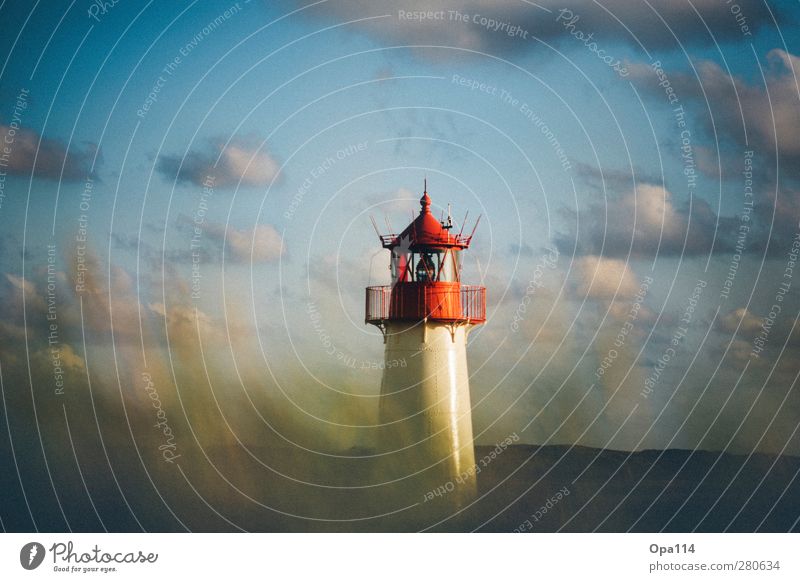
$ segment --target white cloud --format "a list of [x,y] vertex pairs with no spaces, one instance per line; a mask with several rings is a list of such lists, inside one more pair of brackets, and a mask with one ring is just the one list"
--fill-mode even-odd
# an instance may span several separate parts
[[657,253],[667,255],[683,254],[692,255],[710,252],[713,243],[715,251],[726,250],[731,247],[728,219],[719,219],[707,203],[698,197],[693,198],[691,208],[686,204],[676,207],[671,192],[658,185],[639,183],[635,190],[630,190],[607,202],[608,207],[600,202],[579,210],[581,220],[575,220],[575,224],[580,226],[579,233],[574,230],[558,239],[561,249],[571,249],[577,240],[576,253],[587,255],[600,255],[612,257],[641,256],[651,256]]
[[640,284],[632,270],[627,263],[621,260],[592,256],[586,256],[576,260],[573,267],[573,275],[574,293],[581,298],[586,297],[590,299],[623,299],[635,297]]
[[267,185],[277,174],[279,167],[278,163],[266,152],[250,150],[234,144],[223,150],[220,166],[223,170],[221,174],[217,171],[217,183],[241,179],[242,185],[256,186]]
[[46,138],[32,130],[20,128],[15,125],[0,124],[0,142],[11,150],[4,171],[12,175],[30,176],[35,164],[34,176],[53,180],[72,181],[83,180],[91,175],[92,162],[98,150],[94,144],[86,144],[81,148],[71,146],[69,150],[66,145],[59,140]]
[[187,181],[199,186],[203,186],[209,177],[213,177],[213,185],[220,188],[242,186],[246,187],[267,186],[276,177],[279,170],[279,164],[264,147],[251,139],[236,139],[225,145],[225,141],[219,139],[213,141],[208,148],[200,151],[189,151],[184,155],[162,155],[158,161],[157,168],[169,179],[180,181]]
[[285,251],[285,245],[280,234],[273,226],[265,224],[259,224],[250,229],[240,229],[215,223],[206,223],[204,232],[213,239],[226,242],[226,257],[233,260],[247,262],[251,260],[258,263],[276,261]]
[[[532,50],[543,46],[537,39],[550,43],[563,39],[571,40],[562,22],[555,20],[561,9],[568,9],[579,18],[575,23],[576,27],[604,42],[640,42],[650,49],[679,46],[675,36],[684,44],[708,45],[742,37],[742,33],[727,3],[717,0],[676,1],[656,3],[634,2],[627,0],[606,0],[602,4],[586,0],[540,0],[534,3],[515,0],[353,0],[346,2],[327,2],[305,9],[302,14],[337,21],[358,21],[351,24],[387,44],[447,46],[496,54]],[[738,6],[746,16],[751,32],[765,25],[773,25],[772,14],[757,0],[738,0]],[[443,17],[436,19],[418,19],[400,15],[401,11],[405,14],[423,12],[443,12]],[[421,53],[436,58],[452,57],[456,52],[444,50],[425,50]],[[466,21],[451,17],[451,10],[467,16]],[[773,9],[773,13],[781,21],[781,11]],[[513,33],[514,25],[522,32]],[[498,24],[488,25],[488,18]]]
[[742,307],[731,311],[720,318],[718,328],[726,333],[735,333],[738,327],[739,332],[743,337],[751,339],[758,332],[761,327],[762,319],[744,307]]

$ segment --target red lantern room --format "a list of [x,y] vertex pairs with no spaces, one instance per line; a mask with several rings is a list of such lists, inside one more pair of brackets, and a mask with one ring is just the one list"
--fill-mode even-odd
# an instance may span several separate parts
[[448,216],[446,221],[438,221],[431,212],[431,200],[426,187],[422,197],[420,213],[399,235],[391,234],[379,235],[383,247],[391,250],[391,262],[392,284],[387,286],[373,286],[366,289],[366,322],[384,329],[387,322],[396,321],[425,321],[455,324],[479,324],[485,322],[485,287],[461,285],[462,254],[469,246],[475,229],[467,236],[463,232],[453,233],[452,219]]

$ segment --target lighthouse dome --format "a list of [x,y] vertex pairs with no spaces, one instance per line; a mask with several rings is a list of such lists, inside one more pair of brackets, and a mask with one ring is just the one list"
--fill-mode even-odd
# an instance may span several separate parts
[[469,244],[469,238],[458,234],[451,234],[449,225],[443,224],[433,216],[430,209],[431,199],[426,190],[420,200],[421,209],[419,215],[391,242],[390,248],[396,246],[406,246],[412,250],[417,250],[421,248],[467,248]]

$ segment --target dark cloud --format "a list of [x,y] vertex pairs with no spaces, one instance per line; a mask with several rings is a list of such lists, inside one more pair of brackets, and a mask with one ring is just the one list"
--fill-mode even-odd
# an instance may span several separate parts
[[[729,4],[719,0],[677,0],[672,2],[648,3],[642,0],[610,0],[600,3],[584,0],[541,0],[537,2],[518,0],[408,0],[399,2],[388,0],[358,0],[345,2],[325,2],[305,10],[303,14],[327,20],[344,21],[361,20],[354,25],[385,44],[441,45],[491,53],[505,54],[527,50],[539,46],[535,38],[548,43],[570,38],[564,25],[567,12],[562,13],[562,21],[556,21],[561,10],[570,10],[575,28],[594,36],[598,41],[640,43],[648,49],[678,48],[678,40],[685,45],[711,45],[717,42],[741,39],[744,32],[740,26],[743,21],[751,34],[773,22],[769,9],[757,0],[739,0],[736,9],[741,9],[739,23]],[[444,11],[443,18],[419,20],[404,15],[418,11],[429,12]],[[457,11],[467,16],[466,22],[451,17],[450,11]],[[293,8],[310,2],[286,0]],[[428,51],[429,56],[443,57],[448,53]],[[493,20],[499,24],[489,26],[481,17]]]
[[755,223],[756,229],[748,246],[748,251],[776,256],[785,257],[797,236],[800,235],[800,189],[778,187],[772,190],[764,192],[754,207]]
[[[765,86],[759,75],[751,81],[731,75],[718,64],[710,61],[702,61],[695,64],[697,75],[684,72],[666,71],[668,79],[682,103],[691,103],[692,111],[710,139],[716,135],[723,139],[722,153],[706,148],[700,151],[700,169],[711,175],[718,175],[718,166],[726,167],[731,159],[730,146],[734,146],[738,152],[753,150],[755,154],[754,172],[761,177],[775,179],[776,161],[779,173],[800,179],[800,96],[794,72],[800,68],[800,58],[775,48],[767,54],[764,70]],[[658,85],[656,76],[652,68],[644,64],[628,65],[630,78],[656,97],[664,98],[664,89]],[[740,176],[742,154],[739,152],[734,171],[729,176]],[[707,108],[706,101],[710,104],[711,110]]]
[[[229,261],[263,263],[277,261],[286,251],[286,246],[282,236],[271,224],[258,224],[251,228],[237,228],[232,225],[227,225],[205,220],[200,227],[202,236],[197,251],[202,253],[209,258],[211,254],[204,243],[209,240],[215,243],[214,249],[221,249],[224,242],[225,248],[225,259]],[[192,233],[197,225],[190,217],[182,214],[176,218],[176,227],[184,232]]]
[[608,197],[606,203],[593,203],[576,211],[563,211],[571,216],[574,227],[568,233],[557,236],[556,241],[562,252],[570,251],[574,246],[576,254],[614,257],[668,255],[700,255],[712,252],[728,251],[732,248],[734,219],[718,217],[708,203],[696,196],[690,203],[677,204],[669,191],[660,186],[648,183],[639,183],[636,188]]
[[23,294],[27,300],[26,309],[43,317],[46,311],[46,305],[42,294],[38,292],[34,283],[15,274],[5,273],[0,277],[0,318],[6,324],[24,325]]
[[[188,266],[192,265],[194,251],[199,257],[200,261],[204,263],[212,260],[212,256],[206,248],[192,249],[188,243],[185,248],[165,248],[150,244],[137,236],[116,232],[111,234],[111,238],[116,249],[136,254],[144,261],[148,262],[152,271],[159,270],[163,264],[170,268],[180,265]],[[179,218],[179,223],[182,219],[189,220],[182,214]]]
[[574,162],[575,174],[583,181],[585,186],[596,194],[601,195],[629,190],[635,187],[636,183],[648,183],[655,184],[660,181],[657,175],[645,173],[638,169],[629,169],[625,170],[606,167],[599,168],[582,162]]
[[163,155],[158,158],[157,168],[167,179],[188,182],[202,187],[211,176],[211,182],[215,187],[256,186],[267,186],[278,174],[279,165],[269,153],[252,139],[235,139],[226,145],[224,139],[213,140],[206,149],[199,151],[189,151],[184,155]]
[[[668,79],[692,120],[700,129],[697,133],[713,145],[694,144],[693,148],[699,171],[710,179],[722,181],[724,195],[740,200],[743,208],[745,187],[751,188],[754,219],[747,237],[746,251],[782,255],[798,231],[800,211],[797,183],[800,178],[800,95],[794,73],[800,66],[800,58],[775,48],[767,54],[763,82],[759,74],[752,81],[730,75],[716,63],[703,61],[696,64],[697,76],[684,72],[666,71]],[[645,64],[628,65],[631,79],[656,99],[664,99],[664,89],[658,86],[654,70]]]
[[751,341],[761,329],[763,319],[746,308],[743,307],[734,309],[723,315],[717,321],[717,329],[724,333],[730,334],[739,333],[746,341]]
[[69,181],[81,181],[91,175],[92,161],[98,153],[95,144],[84,144],[82,148],[70,147],[58,140],[43,137],[34,131],[0,123],[0,142],[10,149],[7,162],[3,169],[8,175],[30,176],[54,180]]
[[800,343],[800,325],[790,317],[779,315],[774,321],[768,320],[768,311],[763,315],[756,313],[751,309],[740,307],[731,310],[720,317],[716,329],[724,334],[737,335],[739,339],[746,341],[751,346],[754,339],[763,332],[768,340],[772,342],[772,347],[778,348],[785,342],[795,349]]

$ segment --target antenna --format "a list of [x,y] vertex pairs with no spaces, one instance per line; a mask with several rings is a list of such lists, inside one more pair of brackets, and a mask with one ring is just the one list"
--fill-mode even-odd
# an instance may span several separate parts
[[427,178],[425,175],[424,182],[424,193],[427,194]]
[[471,233],[469,237],[470,241],[473,236],[476,230],[482,216],[480,214]]
[[466,223],[469,213],[469,211],[468,210],[465,214],[465,218],[463,220],[461,228],[458,234],[459,238],[462,235],[464,227],[465,227]]
[[389,233],[393,235],[394,234],[394,230],[393,230],[389,221],[388,216],[386,213],[384,216],[385,222],[389,231]]
[[444,220],[444,212],[442,210],[440,223],[441,223],[443,229],[448,230],[453,228],[453,225],[451,213],[451,206],[448,202],[447,213],[447,221]]
[[370,215],[370,219],[377,235],[380,239],[381,238],[381,234],[380,233],[373,215]]

